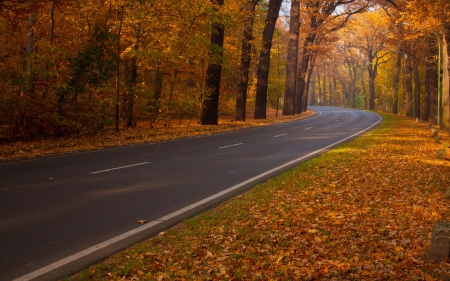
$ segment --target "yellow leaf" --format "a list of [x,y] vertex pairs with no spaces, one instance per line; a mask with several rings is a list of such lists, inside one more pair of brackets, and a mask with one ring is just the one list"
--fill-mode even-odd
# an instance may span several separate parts
[[279,256],[276,262],[277,265],[283,258],[283,256]]
[[404,249],[404,248],[400,246],[396,246],[398,247],[395,247],[395,251],[398,252],[405,250]]
[[308,232],[312,234],[316,233],[318,230],[316,229],[308,229]]

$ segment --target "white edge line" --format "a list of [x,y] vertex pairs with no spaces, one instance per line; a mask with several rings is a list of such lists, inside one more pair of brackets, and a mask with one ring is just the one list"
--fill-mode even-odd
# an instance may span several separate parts
[[221,149],[231,147],[241,145],[244,143],[239,143],[235,144],[221,147],[218,148]]
[[303,130],[308,130],[314,128],[312,127],[308,127]]
[[154,226],[162,222],[163,221],[154,221],[124,233],[115,237],[93,246],[77,253],[62,259],[58,261],[26,275],[25,275],[13,280],[16,281],[22,281],[31,280],[35,278],[40,276],[71,262],[75,261],[88,255],[96,251],[104,248],[131,236]]
[[279,166],[247,180],[222,191],[197,202],[171,213],[156,220],[122,234],[86,249],[42,268],[13,280],[14,281],[27,281],[40,276],[58,268],[68,263],[75,261],[88,255],[96,251],[104,248],[113,244],[150,228],[156,225],[193,209],[229,193],[245,185],[262,178],[272,173],[303,160],[314,155],[322,153],[330,148],[356,136],[360,135],[364,133],[381,122],[382,118],[377,114],[379,118],[378,121],[365,129],[334,143],[296,159]]
[[143,162],[141,163],[140,163],[124,166],[113,168],[108,169],[99,171],[92,172],[89,174],[96,174],[100,173],[107,172],[114,170],[122,169],[136,166],[143,165],[151,163],[152,162]]

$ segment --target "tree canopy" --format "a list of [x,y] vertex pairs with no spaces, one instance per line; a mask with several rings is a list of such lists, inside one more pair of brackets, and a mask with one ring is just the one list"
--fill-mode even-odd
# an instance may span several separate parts
[[[336,105],[406,114],[445,127],[449,126],[449,78],[450,3],[446,0],[427,1],[422,0],[303,0],[291,2],[299,5],[298,17],[289,19],[291,1],[247,0],[205,1],[201,0],[131,1],[114,1],[100,2],[96,0],[59,1],[24,1],[13,0],[0,3],[0,25],[2,29],[0,56],[0,141],[9,141],[84,133],[94,133],[104,130],[133,127],[139,124],[157,129],[185,120],[214,124],[218,115],[234,115],[238,121],[244,121],[246,113],[255,112],[255,118],[265,118],[265,111],[285,109],[282,114],[301,114],[310,105]],[[223,31],[223,43],[212,40]],[[222,71],[213,71],[213,65]]]

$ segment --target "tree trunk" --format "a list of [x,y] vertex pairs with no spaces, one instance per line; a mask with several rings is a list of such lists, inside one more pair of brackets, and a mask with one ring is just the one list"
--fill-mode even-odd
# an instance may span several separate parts
[[323,105],[325,105],[326,106],[328,102],[327,95],[327,90],[326,85],[327,81],[326,76],[326,72],[324,72],[323,79]]
[[[218,116],[219,98],[221,77],[224,35],[224,25],[218,22],[214,22],[212,25],[211,41],[212,49],[217,50],[212,56],[211,61],[208,66],[206,74],[205,84],[207,89],[210,93],[208,97],[203,100],[203,109],[201,119],[201,125],[218,125]],[[224,0],[216,0],[218,1],[211,0],[212,3],[221,6],[224,4]]]
[[349,104],[348,104],[350,108],[356,108],[356,97],[355,93],[356,89],[356,68],[354,62],[350,62],[349,60],[348,64],[349,78],[350,78],[349,87]]
[[35,37],[35,33],[34,33],[36,18],[35,20],[36,14],[36,8],[33,8],[29,15],[28,20],[27,44],[26,51],[27,56],[26,61],[26,81],[25,92],[29,97],[34,97],[35,91],[34,81],[33,66],[34,43]]
[[118,132],[119,130],[119,107],[120,75],[120,41],[121,33],[123,18],[124,11],[124,7],[122,6],[120,10],[121,11],[116,12],[118,13],[117,17],[119,21],[119,27],[118,25],[117,35],[116,56],[116,83],[116,87],[115,114],[115,131]]
[[[54,38],[55,22],[54,13],[56,0],[52,0],[50,11],[50,34],[49,38],[50,46],[53,46]],[[50,65],[50,61],[49,59],[46,63],[45,83],[45,86],[43,94],[43,98],[44,100],[47,96],[48,90],[49,78],[50,74],[49,73]]]
[[365,71],[361,71],[361,83],[362,91],[364,102],[364,109],[366,109],[368,108],[367,93],[365,83],[365,74],[364,76]]
[[315,90],[316,92],[315,82],[315,78],[313,75],[312,79],[311,88],[311,95],[310,104],[311,106],[315,106],[316,104],[316,97]]
[[417,60],[413,60],[412,63],[412,68],[414,80],[414,106],[415,110],[414,111],[414,115],[417,121],[421,120],[420,119],[420,110],[421,106],[420,101],[420,88],[421,86],[419,72],[419,68]]
[[[315,64],[315,60],[319,51],[316,50],[312,52],[312,53],[309,57],[307,72],[307,75],[305,76],[304,85],[305,85],[301,96],[300,109],[300,113],[305,112],[306,112],[307,108],[307,103],[309,91],[309,87],[310,79],[314,70]],[[317,45],[320,42],[316,42]]]
[[154,96],[153,100],[151,104],[152,110],[152,116],[150,126],[150,128],[153,128],[156,120],[156,118],[159,112],[159,106],[160,98],[162,94],[163,86],[163,71],[161,70],[159,64],[157,67],[155,81],[155,89]]
[[245,121],[248,81],[249,69],[251,61],[251,55],[253,34],[254,14],[255,8],[259,0],[247,1],[243,23],[244,26],[243,31],[242,47],[240,69],[240,81],[238,87],[238,91],[236,99],[236,106],[235,117],[237,121]]
[[373,75],[369,75],[369,110],[375,110],[375,102],[374,104],[375,96],[375,78]]
[[321,80],[320,74],[318,72],[317,76],[318,82],[318,104],[319,106],[323,105],[322,102],[323,99],[322,95]]
[[405,69],[404,80],[405,98],[406,112],[406,116],[411,117],[412,117],[412,72],[411,59],[409,55],[405,55]]
[[336,76],[333,76],[333,106],[337,106],[337,81]]
[[342,80],[340,80],[340,82],[342,90],[342,107],[345,107],[345,98],[347,89],[344,81]]
[[[427,63],[426,82],[426,89],[427,93],[425,94],[428,96],[428,100],[427,108],[430,110],[426,113],[429,113],[428,118],[429,122],[434,125],[437,125],[437,83],[438,79],[437,74],[437,67],[435,62],[429,62],[431,63]],[[425,117],[425,112],[424,115]]]
[[257,78],[257,82],[255,102],[255,108],[254,119],[265,119],[266,117],[267,96],[268,92],[268,80],[270,64],[270,53],[272,45],[272,40],[276,22],[278,18],[282,0],[270,0],[268,10],[267,16],[263,33],[262,44],[259,59]]
[[289,35],[288,50],[286,66],[286,79],[284,96],[283,115],[295,115],[295,104],[296,84],[297,76],[298,54],[299,35],[300,21],[299,15],[300,9],[300,2],[296,0],[292,0],[291,4],[290,17],[290,26]]
[[[133,120],[134,98],[134,91],[136,84],[138,74],[137,73],[137,60],[136,56],[132,56],[128,62],[124,64],[125,69],[126,85],[126,91],[123,96],[124,116],[125,126],[128,128],[133,126]],[[138,51],[139,47],[139,43],[141,27],[141,23],[138,23],[135,32],[135,43],[133,47],[134,51]]]
[[305,90],[306,76],[311,56],[310,52],[309,47],[313,44],[316,37],[316,33],[308,35],[303,44],[302,50],[302,54],[300,59],[300,63],[298,66],[297,77],[297,81],[295,101],[295,113],[300,113],[302,108],[302,103]]
[[398,101],[399,83],[400,77],[401,65],[403,54],[403,53],[399,51],[397,55],[396,68],[393,85],[393,101],[392,114],[398,114]]
[[443,63],[443,90],[442,94],[443,100],[443,104],[442,121],[441,123],[443,127],[450,131],[450,65],[449,61],[450,49],[450,24],[444,27],[444,34]]

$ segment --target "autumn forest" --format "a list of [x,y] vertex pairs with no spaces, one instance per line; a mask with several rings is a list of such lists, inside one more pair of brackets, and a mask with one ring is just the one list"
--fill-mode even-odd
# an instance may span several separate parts
[[151,128],[166,128],[182,121],[207,125],[217,125],[219,116],[230,115],[237,121],[244,122],[246,118],[265,119],[268,109],[283,115],[296,115],[306,111],[308,105],[327,105],[380,111],[408,116],[449,130],[450,105],[449,66],[450,43],[450,2],[446,0],[222,0],[108,0],[43,1],[7,0],[0,2],[0,23],[2,31],[0,54],[0,142],[96,133],[105,130],[118,131],[141,124]]

